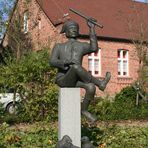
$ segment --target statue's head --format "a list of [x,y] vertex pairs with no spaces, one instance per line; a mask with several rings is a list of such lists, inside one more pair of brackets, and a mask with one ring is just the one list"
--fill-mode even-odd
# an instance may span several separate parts
[[79,24],[76,22],[71,20],[66,22],[65,22],[60,33],[65,33],[67,38],[76,38],[79,34]]

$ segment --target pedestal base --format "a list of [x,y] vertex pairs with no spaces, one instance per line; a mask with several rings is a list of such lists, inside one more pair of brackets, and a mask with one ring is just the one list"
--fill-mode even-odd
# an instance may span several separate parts
[[58,136],[60,141],[64,135],[68,135],[72,140],[72,143],[77,146],[80,147],[81,147],[81,111],[80,104],[81,100],[80,93],[80,88],[60,88],[59,97],[59,102],[58,113],[59,111],[58,119],[59,117],[58,126]]

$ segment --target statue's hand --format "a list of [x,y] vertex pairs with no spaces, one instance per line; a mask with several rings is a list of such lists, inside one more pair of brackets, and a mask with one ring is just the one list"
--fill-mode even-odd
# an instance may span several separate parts
[[68,70],[69,68],[69,66],[65,66],[64,69],[64,70]]
[[71,60],[67,60],[67,58],[64,62],[64,66],[69,66],[74,64],[75,63]]
[[93,18],[91,18],[87,20],[87,25],[91,28],[95,26],[96,25],[92,22],[97,22],[97,20]]
[[67,60],[67,58],[64,62],[64,70],[67,70],[71,67],[69,66],[73,64],[71,60]]
[[71,61],[66,59],[64,62],[64,66],[69,66],[71,62]]

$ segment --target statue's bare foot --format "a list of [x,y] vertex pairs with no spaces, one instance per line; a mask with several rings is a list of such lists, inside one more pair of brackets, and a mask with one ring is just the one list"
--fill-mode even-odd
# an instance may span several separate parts
[[80,112],[83,114],[81,115],[84,115],[87,119],[93,123],[97,121],[97,117],[94,115],[93,115],[87,111],[85,110]]
[[106,86],[109,81],[111,77],[111,73],[110,72],[106,72],[106,76],[105,76],[104,80],[102,80],[100,85],[98,86],[101,91],[104,91],[106,87]]

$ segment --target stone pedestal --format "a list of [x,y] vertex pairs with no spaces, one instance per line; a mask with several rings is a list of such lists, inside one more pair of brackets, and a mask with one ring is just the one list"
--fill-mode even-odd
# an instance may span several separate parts
[[58,126],[58,137],[60,141],[64,135],[68,135],[72,140],[72,143],[76,146],[81,147],[81,116],[80,101],[81,103],[80,96],[80,88],[60,88],[59,97],[58,113],[59,111],[58,119],[59,117]]

